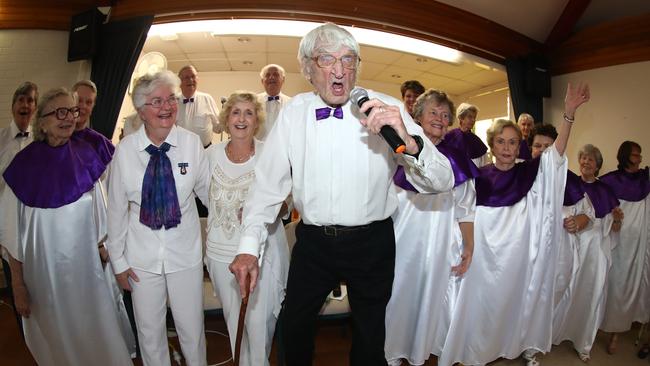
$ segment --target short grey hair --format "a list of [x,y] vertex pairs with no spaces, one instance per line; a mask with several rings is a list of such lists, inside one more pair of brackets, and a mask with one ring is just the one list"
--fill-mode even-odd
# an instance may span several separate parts
[[593,158],[596,162],[596,167],[595,176],[598,176],[603,163],[603,158],[600,150],[595,146],[591,144],[586,144],[579,150],[578,155],[578,160],[583,156],[589,156]]
[[[348,48],[359,58],[358,63],[360,60],[360,48],[358,43],[350,32],[339,26],[328,22],[312,30],[303,37],[300,43],[297,57],[301,68],[301,73],[309,80],[311,79],[310,72],[310,67],[313,63],[313,58],[317,49],[326,52],[337,52],[343,46]],[[357,76],[358,74],[358,64],[357,66]]]
[[81,80],[75,83],[72,88],[72,92],[76,92],[80,86],[85,86],[93,90],[93,91],[96,95],[98,91],[96,85],[93,81],[86,79],[85,80]]
[[456,115],[459,120],[464,118],[468,112],[472,112],[476,115],[478,115],[479,110],[475,105],[468,103],[463,102],[459,105],[456,111]]
[[446,104],[450,111],[450,120],[449,125],[453,125],[455,117],[455,110],[453,102],[444,91],[433,89],[428,89],[417,98],[415,103],[413,107],[413,117],[416,122],[420,125],[420,119],[423,113],[425,108],[429,103],[434,102],[438,105]]
[[262,78],[263,79],[265,75],[268,71],[269,69],[274,68],[278,69],[279,72],[282,77],[284,78],[286,77],[286,73],[284,68],[281,66],[277,64],[268,64],[261,69],[260,74],[260,78]]
[[37,85],[30,81],[26,81],[19,85],[15,91],[13,95],[12,102],[12,106],[14,105],[20,96],[28,96],[34,90],[34,99],[36,104],[38,104],[38,100],[39,96],[38,89]]
[[194,71],[194,73],[198,74],[198,72],[194,65],[189,64],[182,67],[181,68],[178,72],[178,77],[180,78],[181,73],[186,70],[190,69]]
[[143,107],[146,102],[146,98],[156,89],[163,86],[169,86],[172,90],[173,94],[178,95],[179,91],[180,79],[172,72],[168,70],[164,70],[153,74],[147,74],[137,79],[132,94],[132,102],[135,109],[139,111]]
[[529,120],[533,123],[535,122],[533,116],[527,113],[524,113],[520,114],[518,119],[517,122],[517,123],[521,123],[522,120]]
[[43,120],[44,122],[43,114],[45,114],[45,110],[53,100],[59,97],[66,96],[71,98],[75,103],[76,101],[75,94],[63,87],[60,87],[49,90],[43,94],[40,100],[39,100],[35,118],[32,122],[32,132],[34,141],[43,141],[46,139],[46,135],[42,128]]

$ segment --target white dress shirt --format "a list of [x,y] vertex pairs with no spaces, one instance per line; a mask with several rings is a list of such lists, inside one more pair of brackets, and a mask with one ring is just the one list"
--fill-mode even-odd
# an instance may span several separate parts
[[[13,119],[9,126],[0,129],[0,197],[2,197],[6,187],[6,183],[2,175],[15,156],[20,151],[33,141],[33,135],[31,132],[31,123],[28,127],[26,131],[30,134],[25,137],[16,137],[20,131]],[[16,202],[15,197],[14,200],[0,200],[0,217],[2,217],[2,222],[16,222],[17,219]],[[7,259],[4,249],[0,249],[3,258]],[[2,245],[1,238],[0,240],[0,248]]]
[[[207,202],[209,178],[208,161],[203,147],[198,137],[185,129],[173,126],[165,141],[172,146],[167,153],[171,163],[181,212],[181,223],[174,228],[153,230],[139,222],[143,178],[151,156],[144,150],[152,143],[143,128],[126,137],[117,145],[111,166],[108,191],[108,236],[106,245],[116,274],[131,268],[158,274],[169,273],[191,268],[201,263],[202,257],[202,246],[199,220],[194,196],[199,196],[202,202]],[[179,164],[187,163],[184,170]]]
[[[426,137],[422,138],[424,145],[417,160],[411,156],[393,153],[387,143],[378,135],[373,134],[360,124],[361,112],[348,101],[343,107],[343,120],[332,116],[316,122],[315,109],[327,106],[317,94],[310,92],[297,95],[281,111],[274,127],[268,137],[255,169],[256,179],[244,207],[243,233],[238,252],[262,257],[261,246],[267,235],[266,225],[273,223],[284,200],[290,192],[304,223],[312,225],[338,225],[352,226],[363,225],[389,217],[397,208],[397,198],[392,179],[398,164],[404,165],[407,178],[420,192],[444,192],[452,189],[454,182],[453,173],[449,162]],[[423,131],[404,110],[401,102],[387,95],[370,92],[370,97],[379,99],[390,105],[399,106],[406,127],[409,133],[423,136]]]
[[194,95],[188,99],[194,98],[192,102],[182,103],[185,98],[182,94],[178,102],[178,115],[177,125],[198,134],[204,147],[208,145],[212,142],[212,133],[220,133],[218,118],[219,112],[215,102],[211,95],[202,92],[196,91]]
[[269,132],[273,126],[282,107],[289,103],[292,98],[282,93],[278,94],[279,98],[278,100],[268,100],[269,94],[265,92],[257,94],[258,101],[265,109],[266,119],[264,123],[261,127],[257,133],[256,137],[261,140],[263,140],[267,137]]

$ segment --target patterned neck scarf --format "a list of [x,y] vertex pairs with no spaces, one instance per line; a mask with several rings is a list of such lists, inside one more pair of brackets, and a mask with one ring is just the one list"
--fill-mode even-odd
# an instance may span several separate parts
[[141,197],[140,222],[153,230],[158,230],[163,226],[168,229],[178,226],[181,221],[181,213],[173,174],[170,161],[166,153],[172,146],[165,142],[159,148],[153,145],[149,145],[145,150],[150,154],[150,159],[145,172],[143,181]]

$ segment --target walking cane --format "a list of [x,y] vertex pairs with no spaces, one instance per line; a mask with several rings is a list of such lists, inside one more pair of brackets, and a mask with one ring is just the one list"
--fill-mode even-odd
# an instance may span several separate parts
[[247,274],[246,281],[246,293],[241,301],[238,322],[236,337],[235,347],[234,362],[234,366],[240,366],[240,359],[241,347],[247,307],[249,297],[250,283],[250,275]]

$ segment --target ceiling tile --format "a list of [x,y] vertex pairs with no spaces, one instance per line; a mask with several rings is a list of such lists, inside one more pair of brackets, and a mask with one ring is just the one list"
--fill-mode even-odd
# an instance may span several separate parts
[[423,71],[427,71],[439,66],[440,62],[436,60],[422,56],[420,56],[409,54],[404,54],[397,60],[392,64],[399,67],[404,67],[417,70]]
[[267,59],[265,53],[252,53],[228,52],[228,58],[230,62],[231,69],[234,71],[259,71],[264,65],[268,64]]
[[499,70],[481,70],[465,77],[462,79],[464,80],[483,87],[507,81],[507,77],[506,73]]
[[192,33],[185,33],[179,34],[179,39],[175,41],[182,50],[186,53],[193,53],[204,52],[209,49],[212,52],[223,52],[224,50],[220,39],[216,37],[212,37],[209,33],[203,32],[196,32]]
[[267,56],[267,62],[277,64],[283,67],[287,73],[299,73],[300,71],[299,64],[295,54],[285,53],[281,53],[269,52]]
[[460,80],[456,80],[444,86],[443,90],[447,93],[457,95],[465,94],[471,91],[480,88],[476,85],[465,81]]
[[459,64],[454,64],[443,62],[439,62],[427,71],[431,72],[431,73],[451,78],[457,79],[461,79],[467,75],[473,74],[482,69],[470,62],[466,62]]
[[360,50],[362,62],[366,61],[376,63],[391,64],[398,60],[402,55],[402,53],[377,47],[367,46],[362,45]]
[[218,36],[227,52],[267,52],[267,46],[266,37],[260,36],[247,36]]
[[234,71],[230,64],[227,60],[197,60],[192,63],[200,74],[202,72],[227,71]]
[[296,37],[267,37],[267,50],[270,52],[276,52],[292,54],[295,59],[298,52],[300,38]]
[[427,89],[430,88],[439,89],[447,92],[445,89],[446,86],[455,81],[455,79],[453,79],[438,75],[429,73],[424,73],[419,76],[417,80],[421,82]]
[[360,78],[366,80],[373,80],[376,76],[387,68],[387,65],[363,61],[361,64],[361,71]]
[[418,76],[422,75],[421,71],[403,68],[393,66],[389,66],[375,77],[377,81],[380,81],[400,84],[407,80],[418,79]]

